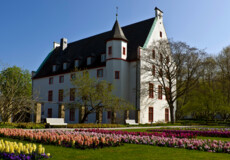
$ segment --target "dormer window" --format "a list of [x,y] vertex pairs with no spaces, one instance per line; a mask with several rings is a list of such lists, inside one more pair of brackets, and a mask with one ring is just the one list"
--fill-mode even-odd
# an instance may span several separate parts
[[79,67],[79,60],[75,60],[75,68]]
[[63,63],[63,70],[66,70],[67,68],[67,63]]
[[105,54],[101,54],[101,62],[105,62],[106,56]]
[[87,59],[87,65],[91,65],[91,59],[93,58],[89,57]]
[[52,67],[52,71],[55,72],[56,72],[56,65],[53,65]]

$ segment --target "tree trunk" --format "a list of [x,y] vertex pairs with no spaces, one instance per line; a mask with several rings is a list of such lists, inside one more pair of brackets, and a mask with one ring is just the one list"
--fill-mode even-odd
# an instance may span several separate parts
[[89,113],[85,113],[81,121],[80,122],[80,123],[84,123],[86,119],[87,118]]
[[171,122],[173,125],[175,121],[174,116],[174,107],[173,103],[169,105],[170,109],[170,114]]

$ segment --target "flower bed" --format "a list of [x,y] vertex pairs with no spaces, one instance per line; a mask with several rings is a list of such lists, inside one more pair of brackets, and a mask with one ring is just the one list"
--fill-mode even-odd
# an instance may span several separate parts
[[162,133],[155,132],[151,133],[143,132],[135,132],[119,131],[110,130],[96,129],[75,129],[75,131],[83,132],[81,131],[88,132],[100,133],[107,134],[123,135],[127,135],[144,136],[154,136],[169,137],[186,138],[195,138],[194,134],[188,133],[172,133],[160,132]]
[[50,154],[49,153],[45,154],[45,148],[41,145],[38,146],[38,147],[34,144],[26,144],[24,145],[21,143],[12,142],[0,140],[0,158],[5,159],[12,159],[16,160],[27,159],[27,160],[34,159],[40,159],[49,158],[50,156]]
[[99,148],[111,146],[117,146],[121,145],[121,139],[120,139],[116,137],[112,137],[108,135],[100,134],[95,134],[79,132],[69,131],[33,131],[18,129],[0,129],[0,136],[2,137],[6,137],[29,141],[34,142],[46,144],[50,144],[62,146],[67,147],[71,147],[83,149],[88,148]]
[[[226,153],[230,153],[230,142],[219,141],[213,140],[201,140],[184,138],[180,138],[170,137],[172,138],[166,137],[162,137],[151,135],[153,136],[145,135],[132,135],[128,133],[129,134],[117,134],[114,132],[113,134],[109,134],[113,137],[117,137],[121,139],[123,143],[140,144],[144,144],[149,145],[166,147],[183,148],[193,150],[197,150],[211,152]],[[91,132],[97,134],[99,130],[95,130],[95,133],[92,129]],[[79,131],[78,129],[78,132],[83,132],[83,133],[87,130],[83,130]],[[110,132],[105,132],[108,133]]]
[[150,132],[157,133],[162,132],[160,133],[173,134],[182,134],[182,133],[186,134],[190,134],[194,136],[194,137],[196,136],[213,137],[222,137],[229,138],[230,136],[230,131],[224,130],[210,130],[212,131],[206,130],[176,130],[160,129],[155,129],[153,130],[147,130]]

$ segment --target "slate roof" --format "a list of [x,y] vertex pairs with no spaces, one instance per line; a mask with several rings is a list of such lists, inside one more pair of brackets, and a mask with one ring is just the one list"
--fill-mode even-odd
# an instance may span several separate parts
[[119,39],[127,41],[127,39],[123,32],[123,31],[120,26],[118,20],[116,20],[112,30],[111,32],[111,36],[108,38],[113,39]]
[[[68,46],[63,52],[60,47],[55,48],[47,57],[41,65],[33,78],[34,79],[70,72],[74,69],[74,63],[75,59],[79,59],[80,64],[79,68],[81,69],[97,67],[104,66],[107,64],[100,61],[101,57],[101,54],[106,53],[106,40],[110,39],[113,34],[113,30],[106,32],[93,36],[83,39],[70,43],[68,43]],[[146,40],[151,28],[155,18],[151,18],[146,20],[122,27],[124,37],[119,38],[127,38],[128,42],[127,61],[133,61],[137,60],[137,50],[139,46],[143,46]],[[92,56],[92,61],[91,65],[87,66],[86,62],[88,56]],[[52,65],[57,65],[57,69],[56,72],[52,72]],[[63,71],[63,63],[67,62],[67,69]],[[117,33],[118,32],[114,32],[116,37]],[[116,21],[114,25],[116,25]],[[120,31],[120,35],[122,35]]]

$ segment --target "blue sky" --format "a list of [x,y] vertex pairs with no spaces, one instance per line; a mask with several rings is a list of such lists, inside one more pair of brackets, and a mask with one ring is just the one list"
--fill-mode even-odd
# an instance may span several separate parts
[[164,11],[164,23],[168,37],[176,41],[183,41],[193,46],[204,49],[211,54],[218,54],[222,48],[230,44],[230,0],[41,0],[37,1],[25,0],[0,0],[0,65],[9,66],[16,65],[25,69],[31,70],[37,70],[39,66],[51,50],[53,41],[59,42],[61,37],[66,37],[69,42],[75,41],[84,38],[106,31],[111,30],[115,20],[116,5],[119,7],[119,15],[118,19],[121,26],[123,26],[153,17],[155,13],[153,8],[157,7]]

